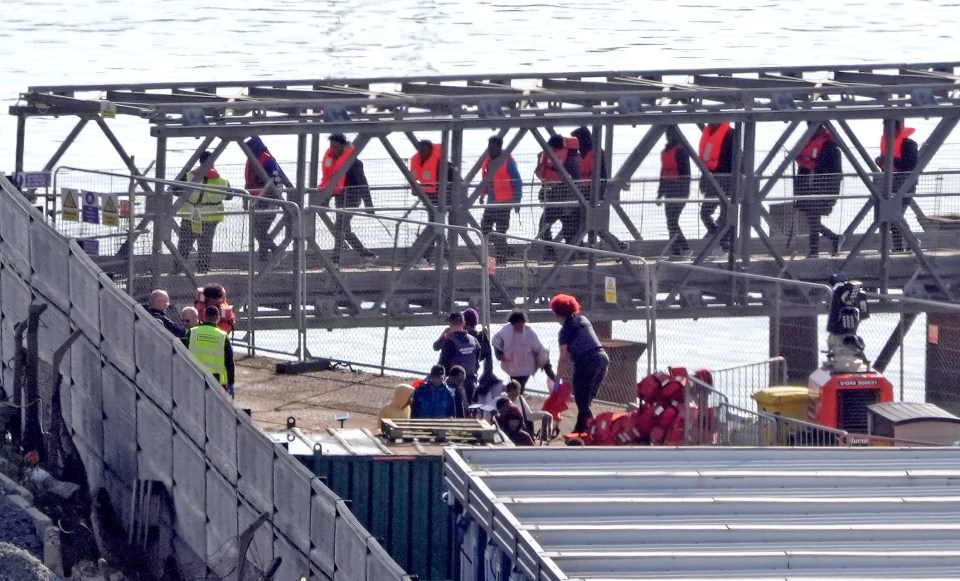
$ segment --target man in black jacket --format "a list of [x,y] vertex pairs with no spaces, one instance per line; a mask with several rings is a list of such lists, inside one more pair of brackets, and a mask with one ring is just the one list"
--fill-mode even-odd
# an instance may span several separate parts
[[175,336],[182,339],[187,335],[186,330],[181,326],[173,322],[166,314],[170,304],[170,299],[167,291],[160,289],[156,289],[151,292],[149,299],[148,311],[154,318],[161,322],[168,331]]
[[[717,199],[724,195],[729,199],[734,195],[734,177],[733,173],[734,157],[734,132],[729,123],[711,123],[704,127],[701,138],[699,156],[721,189],[716,188],[706,174],[700,178],[699,188],[704,197],[700,213],[701,220],[710,235],[727,226],[727,204]],[[720,243],[723,252],[729,252],[733,236],[733,230],[728,228]],[[713,215],[719,206],[719,219],[714,222]]]
[[[363,205],[369,208],[373,207],[372,199],[367,179],[364,172],[362,160],[354,159],[350,164],[345,175],[339,183],[334,186],[332,194],[336,209],[352,210]],[[367,249],[351,228],[352,216],[338,213],[335,219],[334,236],[335,240],[332,261],[338,266],[344,242],[360,254],[362,261],[366,264],[372,264],[377,257],[374,253]],[[324,156],[322,171],[323,175],[319,189],[325,189],[342,162],[341,158],[347,158],[354,149],[343,134],[337,133],[329,136],[330,147]],[[372,210],[367,211],[372,214]]]
[[480,361],[481,347],[477,339],[467,333],[465,326],[465,320],[462,314],[458,312],[454,312],[449,316],[450,328],[441,344],[439,363],[445,370],[449,370],[456,366],[462,367],[466,374],[464,389],[468,402],[472,404],[478,379],[478,373]]
[[679,225],[679,218],[685,205],[684,203],[674,203],[670,200],[688,199],[690,194],[690,167],[689,154],[684,145],[677,126],[669,126],[666,131],[666,137],[667,141],[661,155],[661,172],[658,187],[657,200],[667,198],[665,210],[666,222],[671,242],[670,249],[671,254],[678,257],[686,255],[691,249]]
[[[830,195],[839,196],[842,179],[842,157],[834,136],[825,126],[821,125],[803,147],[797,157],[798,170],[793,182],[794,194],[798,196]],[[839,252],[844,238],[842,234],[835,233],[822,224],[822,216],[830,214],[837,199],[822,200],[801,199],[796,201],[796,207],[806,216],[809,230],[809,245],[808,258],[817,258],[819,250],[819,241],[821,234],[832,242],[832,255],[836,256]]]
[[[910,137],[916,129],[904,127],[902,120],[896,120],[886,119],[884,123],[884,133],[881,138],[880,150],[882,154],[875,160],[880,169],[885,171],[888,157],[887,146],[887,134],[892,131],[893,135],[893,150],[891,155],[893,162],[893,169],[892,194],[896,193],[916,167],[918,162],[918,144]],[[890,224],[893,252],[903,252],[904,248],[902,232],[899,224]],[[912,197],[907,195],[916,192],[916,181],[912,186],[905,191],[902,200],[902,208],[904,212],[909,205]]]

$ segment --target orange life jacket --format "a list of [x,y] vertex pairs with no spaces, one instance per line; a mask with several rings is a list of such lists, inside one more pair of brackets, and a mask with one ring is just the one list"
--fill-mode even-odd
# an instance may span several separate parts
[[707,125],[703,130],[700,141],[699,148],[699,156],[709,171],[715,171],[719,165],[724,140],[731,127],[729,123],[721,123],[715,130],[711,129],[711,125]]
[[798,155],[797,159],[797,163],[800,168],[807,170],[811,172],[815,171],[817,162],[817,157],[822,151],[825,145],[834,139],[828,130],[822,129],[816,132],[806,144]]
[[677,151],[682,147],[682,143],[677,143],[664,149],[661,153],[661,170],[660,177],[672,180],[680,177],[679,168],[677,161]]
[[[493,176],[493,197],[494,201],[499,203],[515,201],[514,185],[508,170],[508,161],[505,161]],[[482,174],[485,179],[488,173],[488,169],[492,159],[487,155],[482,166]]]
[[430,196],[435,196],[438,190],[438,174],[441,156],[441,145],[434,144],[430,157],[425,162],[421,159],[421,155],[418,151],[410,160],[411,171],[417,180],[421,185],[425,193]]
[[[534,174],[545,183],[556,183],[562,180],[561,173],[553,164],[551,160],[545,152],[539,152],[537,166]],[[565,165],[570,149],[564,148],[560,150],[553,149],[559,160],[561,167]]]
[[195,301],[195,306],[202,320],[204,309],[208,306],[216,306],[220,312],[220,319],[217,326],[219,329],[227,333],[233,333],[236,322],[236,315],[232,305],[228,303],[224,298],[222,302],[208,302],[202,299]]
[[[334,174],[339,170],[355,149],[353,146],[345,148],[340,158],[334,158],[331,149],[327,149],[324,155],[322,163],[322,178],[320,183],[318,189],[322,190],[326,188]],[[338,181],[333,191],[334,196],[342,195],[345,189],[345,183],[346,173]]]
[[[903,142],[915,132],[915,128],[902,127],[896,136],[894,142],[894,148],[893,155],[895,168],[902,158],[902,150]],[[880,150],[881,154],[879,159],[878,164],[881,169],[885,169],[886,156],[887,152],[887,144],[886,135],[881,135]]]

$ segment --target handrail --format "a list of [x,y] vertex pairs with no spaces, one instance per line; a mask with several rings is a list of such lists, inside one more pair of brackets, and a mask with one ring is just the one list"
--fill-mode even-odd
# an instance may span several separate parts
[[[53,174],[53,188],[56,192],[60,171],[75,172],[106,176],[130,180],[130,190],[127,195],[133,196],[137,181],[187,189],[184,193],[159,189],[155,192],[142,192],[143,196],[158,195],[176,196],[177,200],[171,209],[174,213],[180,208],[189,196],[189,190],[200,189],[219,192],[252,202],[265,203],[289,210],[295,215],[296,227],[293,237],[295,241],[297,271],[294,276],[299,288],[295,293],[297,305],[298,348],[297,353],[300,361],[304,361],[306,350],[306,327],[304,309],[306,302],[305,249],[302,213],[298,203],[286,200],[252,195],[248,189],[155,178],[68,166],[58,166]],[[131,243],[128,259],[128,281],[133,281],[133,248]],[[249,276],[248,283],[249,300],[252,302],[254,294],[254,277]],[[247,305],[249,332],[253,332],[253,309]],[[253,246],[250,246],[248,272],[254,272]],[[248,210],[251,225],[255,211],[255,204],[249,203]],[[131,224],[133,214],[131,207]],[[250,238],[253,234],[251,229]]]

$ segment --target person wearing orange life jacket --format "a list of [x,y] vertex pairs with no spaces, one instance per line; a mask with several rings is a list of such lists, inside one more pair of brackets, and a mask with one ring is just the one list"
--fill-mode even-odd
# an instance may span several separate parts
[[[915,132],[915,128],[906,128],[901,120],[884,120],[884,133],[881,137],[880,149],[881,155],[875,160],[880,169],[886,171],[886,167],[888,155],[887,136],[891,132],[894,138],[892,155],[893,167],[892,193],[896,194],[916,167],[918,162],[918,145],[910,136]],[[903,252],[904,248],[902,230],[899,224],[890,224],[893,252]],[[904,195],[902,199],[902,208],[904,213],[912,200],[912,196]],[[908,194],[916,192],[916,182],[903,193]]]
[[676,126],[669,126],[666,131],[666,143],[661,155],[661,169],[658,187],[657,200],[667,199],[665,210],[667,227],[671,242],[670,251],[673,256],[684,256],[691,250],[679,224],[679,218],[686,203],[673,203],[669,200],[689,199],[690,191],[690,165],[689,154],[681,138],[679,130]]
[[[729,197],[733,194],[734,178],[733,174],[734,142],[730,124],[729,122],[707,124],[703,129],[699,146],[699,156],[720,187],[720,190],[705,176],[701,176],[699,184],[700,191],[705,197],[700,210],[701,221],[711,236],[727,225],[727,204],[717,201],[709,200],[705,198],[720,198],[723,193]],[[730,228],[721,240],[721,249],[725,252],[729,252],[734,233]],[[718,220],[714,221],[713,215],[718,207],[720,211]]]
[[[794,195],[800,196],[819,195],[839,195],[842,179],[842,156],[835,138],[826,126],[820,125],[801,150],[797,157],[798,170],[793,182]],[[798,199],[795,206],[806,216],[809,230],[809,245],[808,258],[816,258],[819,252],[819,240],[821,235],[832,241],[832,255],[838,256],[844,237],[831,231],[822,224],[822,216],[829,215],[837,200],[820,200]]]
[[[410,159],[410,169],[417,181],[421,186],[428,199],[425,203],[429,222],[439,222],[442,218],[440,199],[438,193],[440,186],[439,174],[442,163],[442,146],[433,143],[429,140],[421,140],[416,143],[417,153]],[[443,238],[442,230],[431,231],[431,240],[428,246],[431,250],[431,260],[436,261],[441,259]],[[449,209],[454,178],[454,170],[452,164],[448,163],[446,184],[444,200],[444,206]]]
[[[537,238],[548,241],[563,242],[567,244],[577,244],[577,235],[580,230],[580,216],[583,208],[576,206],[556,206],[548,205],[544,208],[539,224]],[[546,204],[575,201],[579,199],[563,179],[561,169],[556,167],[546,152],[539,153],[535,174],[542,182],[539,197],[540,201]],[[581,161],[577,144],[569,143],[560,135],[552,135],[546,144],[551,148],[561,164],[562,170],[566,171],[575,183],[581,179]],[[552,234],[553,224],[559,221],[562,228],[555,240]]]
[[[513,209],[519,213],[519,204],[522,194],[522,180],[516,163],[510,154],[503,151],[503,141],[500,136],[495,135],[489,138],[487,151],[482,166],[482,182],[480,190],[480,202],[486,204],[480,225],[481,232],[486,235],[495,230],[501,234],[506,234],[510,225],[510,210]],[[495,259],[498,264],[505,264],[508,256],[507,239],[495,236],[492,240],[495,248]]]
[[228,301],[226,290],[222,285],[216,283],[212,283],[196,289],[194,307],[198,313],[203,313],[206,307],[212,306],[217,308],[219,312],[219,316],[217,326],[226,333],[231,333],[234,331],[236,322],[236,315],[232,306]]
[[[361,207],[361,204],[369,208],[373,207],[369,186],[364,172],[362,160],[354,159],[345,173],[336,183],[331,186],[332,178],[347,160],[354,149],[343,134],[337,133],[329,135],[330,146],[323,156],[322,167],[322,178],[318,187],[322,192],[332,186],[331,194],[337,209],[352,209]],[[333,255],[331,259],[335,266],[339,266],[344,241],[358,253],[364,263],[369,264],[376,260],[376,255],[366,248],[351,228],[352,215],[337,214],[335,219]]]
[[[264,198],[281,199],[279,190],[282,186],[280,166],[259,137],[253,136],[247,140],[246,144],[256,156],[255,160],[247,159],[245,167],[245,187],[252,195]],[[265,202],[254,202],[255,211],[253,229],[255,238],[258,244],[258,255],[261,260],[266,260],[270,254],[277,250],[277,246],[274,240],[270,235],[270,228],[275,218],[279,205]],[[254,165],[254,161],[259,164],[268,179],[264,178]],[[245,199],[244,210],[248,207]]]
[[[231,195],[215,190],[192,188],[181,210],[181,218],[178,231],[178,252],[184,259],[188,258],[194,244],[197,243],[198,255],[197,271],[202,273],[208,271],[213,250],[213,242],[216,228],[224,218],[224,200],[232,199]],[[213,186],[230,188],[229,182],[221,176],[211,163],[202,178],[202,183]],[[186,173],[185,181],[193,183],[195,175],[199,174],[200,166]],[[203,151],[198,158],[202,167],[211,155],[209,151]]]

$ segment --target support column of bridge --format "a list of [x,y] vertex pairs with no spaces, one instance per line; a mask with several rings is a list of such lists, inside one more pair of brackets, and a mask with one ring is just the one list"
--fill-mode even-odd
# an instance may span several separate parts
[[787,380],[792,384],[805,384],[810,373],[819,367],[821,356],[818,341],[818,321],[816,316],[798,316],[794,317],[770,318],[770,356],[783,356],[787,363]]

